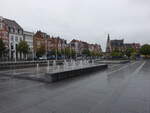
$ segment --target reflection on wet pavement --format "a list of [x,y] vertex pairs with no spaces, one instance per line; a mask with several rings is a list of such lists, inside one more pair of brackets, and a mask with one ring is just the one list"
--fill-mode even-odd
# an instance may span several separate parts
[[101,72],[95,73],[90,74],[86,76],[78,77],[52,84],[41,83],[33,81],[24,80],[16,79],[11,79],[8,77],[0,77],[0,113],[150,113],[150,92],[149,88],[150,84],[150,61],[138,61],[128,64],[126,64],[111,66],[106,70]]

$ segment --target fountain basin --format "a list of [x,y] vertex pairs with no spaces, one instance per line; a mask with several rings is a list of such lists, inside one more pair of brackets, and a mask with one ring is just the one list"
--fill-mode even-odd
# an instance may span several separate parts
[[79,76],[87,74],[98,71],[108,68],[108,65],[104,64],[100,64],[102,65],[97,65],[85,67],[76,69],[72,69],[64,71],[50,73],[46,73],[44,78],[45,78],[46,81],[52,82],[56,82],[61,80],[66,79],[77,76]]

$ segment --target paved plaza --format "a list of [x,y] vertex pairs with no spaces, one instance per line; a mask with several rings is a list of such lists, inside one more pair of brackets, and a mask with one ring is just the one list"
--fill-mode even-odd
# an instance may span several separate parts
[[[12,77],[6,76],[1,76],[7,72],[12,73],[7,71],[0,72],[0,113],[150,113],[150,61],[146,60],[147,61],[138,61],[130,63],[124,64],[118,64],[110,65],[108,69],[106,70],[90,74],[84,76],[76,77],[62,81],[48,84],[49,83],[38,82],[29,80],[17,79]],[[19,73],[28,73],[29,69],[20,69]]]

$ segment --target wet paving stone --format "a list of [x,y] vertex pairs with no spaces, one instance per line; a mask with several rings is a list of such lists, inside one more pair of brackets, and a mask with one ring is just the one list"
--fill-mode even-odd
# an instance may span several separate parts
[[44,83],[26,80],[16,79],[11,79],[8,77],[4,77],[0,76],[0,113],[150,113],[150,92],[149,88],[150,84],[150,61],[137,61],[137,62],[121,65],[116,67],[110,66],[107,70],[100,72],[94,73],[87,76],[78,77],[51,84]]

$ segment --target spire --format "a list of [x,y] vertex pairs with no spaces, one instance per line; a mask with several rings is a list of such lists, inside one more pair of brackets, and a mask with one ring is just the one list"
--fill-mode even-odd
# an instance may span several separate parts
[[106,47],[106,52],[110,52],[110,35],[108,34]]
[[107,42],[111,41],[110,40],[110,35],[108,33]]

